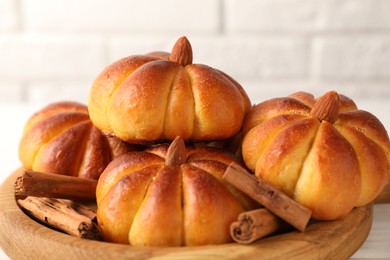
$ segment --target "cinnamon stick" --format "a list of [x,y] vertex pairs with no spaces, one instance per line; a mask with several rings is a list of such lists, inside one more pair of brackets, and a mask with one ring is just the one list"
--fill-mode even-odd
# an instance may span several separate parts
[[310,219],[312,213],[311,210],[298,203],[279,190],[274,187],[263,180],[248,172],[247,170],[236,164],[232,163],[226,170],[223,177],[227,181],[246,194],[261,204],[271,212],[281,218],[294,227],[301,231],[304,231]]
[[266,209],[264,208],[247,211],[239,214],[237,221],[233,222],[230,227],[230,233],[233,240],[239,243],[244,244],[248,244],[275,232],[281,229],[286,226],[281,219],[277,217]]
[[77,177],[62,175],[25,170],[22,176],[18,177],[14,185],[15,191],[15,196],[19,197],[22,196],[28,196],[45,197],[67,199],[73,199],[77,200],[82,199],[96,200],[96,191],[97,181],[95,180]]
[[[97,240],[102,238],[96,223],[96,213],[90,209],[87,214],[81,214],[72,207],[71,204],[76,205],[75,202],[48,198],[33,197],[29,196],[24,199],[19,199],[17,202],[28,214],[51,227],[55,228],[75,237]],[[83,205],[77,205],[86,212],[87,210]]]

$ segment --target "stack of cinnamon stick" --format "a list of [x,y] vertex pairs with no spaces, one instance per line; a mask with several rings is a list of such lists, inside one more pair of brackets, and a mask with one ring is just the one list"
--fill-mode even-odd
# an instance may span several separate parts
[[15,186],[15,196],[20,207],[28,214],[42,223],[71,235],[78,237],[96,240],[100,240],[101,236],[96,221],[96,211],[84,205],[81,201],[91,200],[95,200],[95,193],[97,181],[88,179],[54,174],[48,174],[30,171],[25,170],[21,176],[16,179]]
[[231,225],[230,232],[233,239],[237,242],[247,244],[266,236],[276,231],[286,227],[286,223],[302,232],[304,231],[311,217],[312,212],[308,209],[290,198],[282,192],[272,186],[261,179],[251,174],[245,169],[237,165],[231,164],[226,170],[223,178],[230,183],[265,207],[265,208],[244,212],[238,216],[238,220]]
[[[45,224],[77,237],[93,239],[101,239],[96,222],[96,211],[86,207],[82,204],[74,202],[74,200],[95,200],[97,181],[75,177],[29,171],[25,170],[23,174],[15,181],[15,195],[20,206],[32,216]],[[293,200],[283,193],[255,176],[240,166],[232,164],[226,170],[223,178],[265,207],[239,214],[237,221],[231,224],[230,231],[233,240],[239,243],[248,244],[263,237],[282,229],[290,225],[300,231],[304,231],[311,217],[311,211]]]

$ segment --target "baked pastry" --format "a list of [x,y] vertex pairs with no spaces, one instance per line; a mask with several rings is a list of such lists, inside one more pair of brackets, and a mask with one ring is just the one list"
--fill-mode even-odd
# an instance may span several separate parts
[[222,179],[225,170],[231,162],[239,163],[234,157],[220,150],[213,148],[186,148],[182,139],[177,137],[171,145],[161,144],[142,152],[131,152],[118,157],[109,164],[99,179],[96,193],[97,203],[97,215],[98,225],[105,241],[128,244],[136,246],[189,246],[225,243],[231,241],[229,226],[237,217],[240,212],[258,207],[256,203]]
[[89,118],[87,107],[82,104],[74,102],[59,102],[50,104],[34,114],[30,118],[25,125],[23,134],[19,146],[19,156],[23,166],[27,169],[41,172],[75,176],[97,180],[104,169],[112,159],[121,154],[130,151],[135,150],[137,147],[133,145],[127,144],[117,138],[104,135],[101,131],[94,126]]
[[242,161],[242,154],[241,150],[242,142],[242,136],[240,131],[239,133],[232,137],[228,139],[215,141],[203,142],[195,142],[194,141],[193,146],[198,148],[205,147],[212,147],[223,150],[233,155],[238,159]]
[[340,218],[346,215],[353,207],[365,205],[374,200],[388,181],[390,170],[389,162],[390,144],[388,135],[384,127],[376,117],[368,112],[357,109],[356,104],[349,98],[332,91],[315,100],[312,95],[304,92],[296,93],[288,97],[271,99],[256,105],[248,115],[243,126],[243,141],[242,148],[243,158],[247,167],[259,177],[270,183],[313,211],[313,218],[321,220],[328,220]]
[[183,37],[177,41],[169,55],[164,52],[156,52],[145,55],[135,55],[124,58],[108,66],[95,80],[90,90],[88,106],[91,119],[98,128],[121,139],[131,143],[146,143],[160,141],[172,141],[176,136],[180,136],[185,140],[206,141],[227,139],[238,133],[241,128],[244,117],[251,107],[250,101],[246,93],[239,83],[223,72],[205,65],[192,63],[192,48],[187,38]]

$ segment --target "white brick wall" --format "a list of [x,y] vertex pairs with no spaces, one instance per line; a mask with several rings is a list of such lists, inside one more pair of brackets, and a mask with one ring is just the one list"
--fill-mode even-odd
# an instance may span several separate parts
[[[0,108],[2,122],[7,122],[6,127],[2,124],[2,147],[0,155],[0,181],[20,164],[17,157],[17,144],[21,135],[23,122],[29,117],[26,110],[32,113],[50,102],[62,100],[72,100],[86,103],[91,84],[99,72],[112,62],[125,56],[159,50],[170,51],[176,39],[185,34],[192,44],[195,62],[209,65],[224,71],[241,83],[254,103],[277,96],[284,96],[303,89],[317,95],[333,89],[352,97],[362,109],[369,108],[389,125],[387,104],[390,99],[390,0],[81,0],[0,0]],[[0,249],[0,259],[8,259],[3,255]]]
[[17,24],[16,4],[15,3],[17,2],[10,0],[1,0],[0,3],[0,31],[5,31],[15,29]]
[[220,23],[219,19],[220,15],[219,0],[213,0],[182,1],[174,0],[148,0],[138,1],[117,0],[113,1],[105,0],[84,0],[80,1],[76,0],[21,0],[21,8],[26,28],[33,31],[58,31],[75,32],[114,33],[135,32],[139,33],[146,32],[168,32],[189,31],[209,33],[215,33],[219,28]]
[[384,36],[374,35],[369,37],[359,35],[357,36],[341,36],[329,38],[330,37],[322,37],[315,41],[315,45],[318,49],[321,55],[321,60],[319,60],[317,69],[318,77],[323,78],[351,80],[390,80],[390,36]]
[[388,0],[345,0],[341,1],[337,0],[327,0],[327,7],[324,13],[325,15],[325,19],[324,28],[332,30],[349,30],[358,32],[374,30],[390,30],[390,4]]
[[290,31],[300,31],[315,30],[318,28],[320,15],[324,10],[320,7],[323,1],[319,0],[243,0],[226,0],[226,18],[227,30],[230,32],[243,32],[251,34],[256,33]]
[[12,103],[45,104],[53,101],[67,99],[86,102],[90,85],[99,72],[113,61],[125,56],[159,50],[169,51],[177,38],[185,34],[193,44],[194,62],[206,64],[225,71],[241,83],[255,103],[274,96],[284,96],[299,90],[306,90],[318,95],[332,88],[357,99],[390,99],[390,0],[199,0],[195,1],[185,0],[129,0],[0,0],[0,102]]

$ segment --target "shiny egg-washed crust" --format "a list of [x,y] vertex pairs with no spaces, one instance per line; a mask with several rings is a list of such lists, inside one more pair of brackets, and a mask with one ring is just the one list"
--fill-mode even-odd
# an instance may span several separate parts
[[357,109],[356,104],[346,96],[339,95],[340,105],[340,111],[337,121],[332,124],[318,119],[310,114],[311,108],[316,101],[310,93],[300,92],[284,98],[275,98],[256,105],[248,115],[244,123],[242,151],[246,166],[257,175],[283,191],[290,196],[313,211],[313,218],[324,220],[341,218],[351,211],[353,207],[367,204],[374,200],[388,181],[390,170],[390,144],[388,135],[384,127],[376,117],[368,112]]
[[75,102],[57,102],[49,105],[43,108],[31,116],[25,125],[22,138],[19,145],[19,156],[23,166],[27,169],[35,171],[65,175],[75,176],[97,180],[104,169],[112,159],[121,154],[130,151],[135,150],[135,146],[127,144],[114,137],[109,137],[105,135],[98,129],[94,127],[88,115],[88,111],[85,105]]
[[181,64],[170,60],[167,52],[154,52],[147,55],[134,55],[119,60],[108,66],[95,80],[90,90],[88,106],[92,122],[100,129],[131,143],[146,143],[172,140],[177,136],[181,136],[184,140],[203,141],[212,141],[230,138],[240,131],[244,118],[251,107],[251,103],[246,93],[239,83],[222,71],[200,64]]
[[187,148],[187,161],[180,165],[166,165],[165,160],[168,146],[163,144],[142,152],[131,152],[118,157],[109,164],[99,180],[96,194],[98,206],[97,216],[98,224],[104,239],[108,241],[139,246],[189,246],[225,243],[231,241],[229,226],[237,217],[239,213],[260,206],[222,179],[225,170],[230,163],[238,161],[231,156],[219,150],[212,148]]

